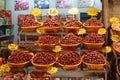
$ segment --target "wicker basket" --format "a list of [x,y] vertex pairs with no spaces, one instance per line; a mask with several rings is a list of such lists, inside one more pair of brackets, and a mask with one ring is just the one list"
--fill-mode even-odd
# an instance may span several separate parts
[[13,63],[7,62],[8,65],[12,68],[23,68],[31,61],[26,61],[28,62],[20,63]]
[[77,48],[80,44],[80,43],[76,44],[60,44],[62,47],[62,49],[69,50],[76,50]]
[[99,29],[103,27],[103,25],[99,26],[84,26],[87,32],[98,32],[98,28]]
[[118,43],[116,42],[114,43],[113,44],[113,49],[114,49],[116,54],[119,56],[120,56],[120,51],[115,48],[115,45]]
[[64,26],[63,29],[66,30],[64,31],[68,33],[69,32],[77,33],[76,32],[82,27],[68,27]]
[[97,43],[91,43],[83,42],[83,43],[87,49],[94,49],[94,50],[102,48],[102,47],[104,43],[105,42]]
[[84,56],[82,56],[82,60],[83,64],[85,64],[89,70],[103,70],[105,65],[106,65],[106,59],[104,57],[105,63],[103,64],[93,64],[87,63],[83,61]]
[[80,63],[79,63],[75,65],[65,65],[58,63],[62,68],[64,70],[74,70],[78,69],[78,68],[81,63],[81,60]]
[[25,32],[36,32],[36,29],[40,27],[38,26],[29,26],[25,27],[21,27],[21,29]]
[[42,28],[46,31],[44,32],[55,32],[55,33],[59,31],[60,29],[60,27],[49,27],[45,26]]
[[47,50],[52,50],[55,46],[57,44],[39,44],[41,43],[38,44],[40,48]]
[[32,62],[33,66],[37,69],[44,70],[49,70],[55,63],[56,62],[49,64],[45,65],[37,64],[33,63],[33,59]]
[[111,25],[113,26],[111,26],[114,33],[120,36],[120,30],[114,28],[115,23],[113,24]]

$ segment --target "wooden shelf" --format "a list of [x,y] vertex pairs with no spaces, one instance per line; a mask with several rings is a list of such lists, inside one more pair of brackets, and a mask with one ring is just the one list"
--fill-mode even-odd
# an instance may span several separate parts
[[11,37],[15,36],[13,35],[4,35],[0,36],[0,38]]

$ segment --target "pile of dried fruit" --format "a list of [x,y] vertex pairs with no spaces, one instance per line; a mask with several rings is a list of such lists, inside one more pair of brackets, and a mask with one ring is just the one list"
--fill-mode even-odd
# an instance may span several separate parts
[[84,55],[83,59],[83,63],[84,62],[92,64],[105,64],[105,60],[103,55],[96,51],[91,51],[93,52],[90,52]]
[[84,23],[84,26],[102,26],[103,24],[95,17],[93,17],[89,19]]
[[64,53],[58,58],[58,62],[61,64],[66,65],[72,65],[79,64],[81,60],[81,59],[80,55],[74,52],[70,51]]
[[78,36],[76,36],[76,35],[72,33],[69,33],[64,36],[62,37],[61,38],[60,40],[61,44],[78,44],[82,42],[82,37]]

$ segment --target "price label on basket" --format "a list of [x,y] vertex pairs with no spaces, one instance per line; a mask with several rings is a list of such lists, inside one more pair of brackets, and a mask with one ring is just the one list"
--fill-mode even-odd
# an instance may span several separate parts
[[47,13],[49,14],[47,15],[55,16],[59,14],[59,13],[58,9],[54,8],[50,8]]
[[112,35],[111,37],[112,41],[120,41],[120,37],[117,35]]
[[79,9],[77,8],[70,8],[68,11],[69,14],[74,15],[79,14]]
[[106,29],[105,28],[102,28],[98,29],[98,34],[102,35],[105,34],[106,34]]
[[111,17],[109,21],[112,23],[116,23],[120,21],[119,20],[117,17]]
[[41,14],[42,14],[42,13],[41,9],[37,8],[34,8],[31,10],[31,14],[35,16],[37,16]]
[[85,32],[87,31],[83,28],[82,28],[78,30],[77,33],[79,35],[87,33]]
[[51,67],[47,72],[51,74],[57,73],[58,72],[58,68],[54,67]]
[[53,52],[57,52],[56,53],[61,51],[62,49],[60,45],[56,45],[54,49],[53,48]]
[[9,44],[8,47],[8,49],[13,50],[17,50],[18,49],[18,45],[16,44]]
[[44,28],[37,28],[36,31],[38,33],[45,33],[45,32]]
[[88,15],[93,16],[97,16],[98,15],[98,11],[97,8],[91,7],[89,9],[88,7],[87,13]]
[[107,46],[103,48],[102,51],[102,52],[107,53],[111,52],[112,50],[113,49],[109,46]]

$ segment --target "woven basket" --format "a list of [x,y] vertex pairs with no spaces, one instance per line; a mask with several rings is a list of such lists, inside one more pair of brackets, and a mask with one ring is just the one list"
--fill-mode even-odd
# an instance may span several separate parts
[[68,33],[69,32],[77,33],[76,32],[82,27],[68,27],[64,26],[63,29],[66,30],[64,31]]
[[83,25],[85,28],[87,32],[98,32],[98,28],[99,29],[103,27],[103,23],[101,26],[85,26]]
[[89,43],[83,42],[83,43],[87,49],[94,49],[94,50],[102,48],[103,44],[104,44],[104,42],[98,43]]
[[8,65],[12,68],[23,68],[31,61],[26,61],[28,62],[20,63],[13,63],[7,62]]
[[33,66],[37,69],[44,70],[49,70],[55,63],[56,62],[49,64],[45,65],[37,64],[33,63],[33,59],[32,62]]
[[58,63],[62,68],[64,70],[74,70],[78,69],[78,68],[81,63],[81,60],[80,63],[79,63],[75,65],[65,65]]
[[29,26],[25,27],[21,27],[21,29],[25,32],[36,32],[36,29],[40,27],[38,26]]
[[44,26],[43,28],[45,31],[46,32],[55,32],[55,33],[59,31],[60,29],[60,27],[48,27]]
[[55,46],[57,44],[39,44],[41,43],[38,44],[40,48],[47,50],[52,50]]
[[105,65],[106,65],[106,59],[104,57],[105,63],[103,64],[93,64],[87,63],[83,61],[84,56],[83,55],[82,60],[83,64],[85,64],[89,70],[103,70]]
[[76,44],[60,44],[62,48],[62,49],[67,50],[76,50],[80,44],[80,43]]
[[116,42],[114,43],[113,44],[113,49],[114,49],[116,54],[119,56],[120,56],[120,50],[117,50],[115,47],[115,45],[118,43]]
[[114,28],[114,27],[116,24],[117,23],[113,23],[111,27],[114,33],[120,36],[120,30]]

